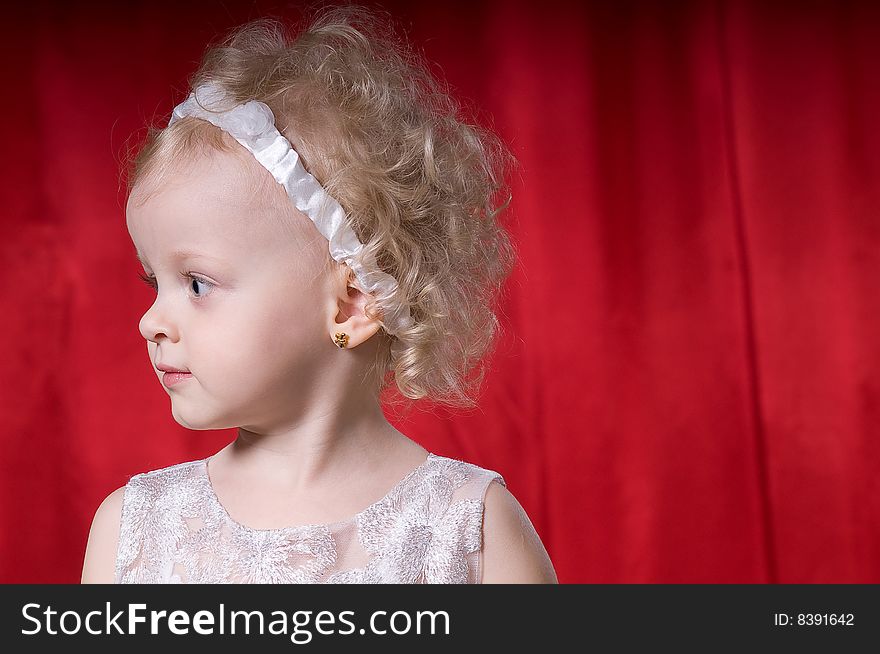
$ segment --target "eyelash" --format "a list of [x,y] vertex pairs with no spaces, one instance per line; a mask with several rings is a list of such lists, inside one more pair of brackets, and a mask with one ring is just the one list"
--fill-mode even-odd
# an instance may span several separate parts
[[[156,281],[155,276],[151,275],[139,274],[139,278],[151,288],[157,291],[158,289],[158,285]],[[189,271],[181,272],[181,277],[189,279],[195,280],[210,287],[214,287],[212,283],[198,276],[193,274]],[[206,295],[195,296],[196,301],[197,300],[205,299]]]

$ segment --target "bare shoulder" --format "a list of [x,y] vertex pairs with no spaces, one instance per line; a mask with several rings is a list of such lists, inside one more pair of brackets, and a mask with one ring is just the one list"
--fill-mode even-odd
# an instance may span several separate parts
[[81,583],[114,583],[116,553],[120,530],[121,518],[124,490],[124,486],[110,493],[99,506],[92,521],[85,554]]
[[558,583],[555,571],[545,548],[524,509],[506,487],[498,482],[489,483],[485,498],[483,524],[483,583]]

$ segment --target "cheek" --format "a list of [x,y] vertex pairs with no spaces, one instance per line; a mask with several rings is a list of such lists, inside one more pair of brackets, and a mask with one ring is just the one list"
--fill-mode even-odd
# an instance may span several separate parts
[[304,302],[279,301],[277,292],[270,297],[255,298],[250,302],[230,307],[230,314],[227,319],[212,321],[210,343],[207,356],[212,358],[214,352],[223,351],[224,367],[228,364],[240,371],[251,369],[259,375],[259,371],[276,369],[295,362],[316,349],[316,339],[320,338],[321,330],[314,306]]

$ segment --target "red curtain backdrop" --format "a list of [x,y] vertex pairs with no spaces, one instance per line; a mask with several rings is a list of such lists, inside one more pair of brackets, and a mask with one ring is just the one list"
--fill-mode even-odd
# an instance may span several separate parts
[[[479,411],[414,413],[395,424],[427,449],[501,471],[545,542],[561,582],[880,582],[880,127],[880,6],[871,2],[672,2],[518,3],[499,0],[483,4],[383,2],[458,92],[504,135],[521,161],[509,220],[521,257],[503,305],[503,328]],[[235,431],[192,432],[173,422],[167,395],[153,376],[137,322],[150,303],[125,226],[118,165],[126,138],[184,98],[186,80],[207,44],[233,26],[267,13],[294,20],[302,13],[295,4],[262,2],[151,2],[29,4],[4,21],[4,155],[2,159],[2,458],[0,464],[0,580],[6,582],[78,582],[91,518],[100,501],[132,474],[215,453]]]

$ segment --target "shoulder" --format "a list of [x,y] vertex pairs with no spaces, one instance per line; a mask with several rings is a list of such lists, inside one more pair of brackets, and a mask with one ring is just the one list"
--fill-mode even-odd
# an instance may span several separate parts
[[558,583],[557,577],[544,545],[522,506],[504,485],[497,483],[488,483],[484,501],[483,532],[483,583]]
[[133,475],[124,486],[117,488],[104,499],[96,510],[90,529],[83,565],[81,583],[113,583],[115,579],[117,557],[120,547],[120,540],[132,535],[124,533],[124,520],[131,522],[130,512],[159,510],[161,498],[168,495],[182,480],[195,478],[196,465],[202,461],[188,461],[163,468]]
[[475,547],[480,548],[479,531],[482,525],[482,545],[480,553],[482,583],[558,583],[550,558],[525,511],[507,487],[503,476],[497,472],[471,463],[445,457],[435,457],[435,462],[444,479],[455,491],[456,497],[477,503],[474,526],[477,532]]
[[125,485],[115,490],[106,497],[99,506],[92,521],[87,543],[81,579],[81,583],[113,583],[115,572],[115,562],[120,529]]
[[204,460],[195,460],[175,464],[162,468],[136,474],[130,477],[127,485],[131,494],[138,494],[142,493],[151,496],[164,491],[169,490],[182,483],[199,477]]

